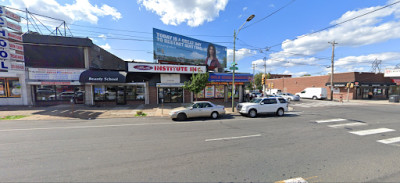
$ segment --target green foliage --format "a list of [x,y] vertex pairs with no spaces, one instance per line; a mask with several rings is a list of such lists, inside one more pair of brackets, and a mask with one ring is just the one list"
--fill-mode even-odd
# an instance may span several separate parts
[[200,73],[194,74],[193,72],[193,74],[190,81],[185,81],[184,84],[183,88],[192,92],[196,95],[197,94],[205,88],[207,83],[209,83],[208,78],[209,80],[209,73]]
[[135,115],[136,117],[147,116],[147,114],[142,111],[137,111]]
[[300,77],[311,76],[311,74],[310,74],[305,74]]
[[0,117],[0,120],[13,120],[20,119],[26,117],[26,115],[14,115],[10,116]]
[[[258,90],[262,90],[263,88],[262,84],[261,80],[262,82],[262,77],[263,73],[258,73],[254,75],[254,83],[256,86],[256,88],[254,89]],[[270,79],[271,78],[271,74],[269,73],[267,73],[267,79]]]

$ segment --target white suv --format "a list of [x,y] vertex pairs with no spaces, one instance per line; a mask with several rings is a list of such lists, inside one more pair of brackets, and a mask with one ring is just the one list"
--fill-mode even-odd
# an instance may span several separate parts
[[265,97],[263,98],[257,98],[252,100],[252,101],[245,103],[239,103],[237,106],[237,110],[240,114],[244,115],[248,115],[248,116],[253,118],[257,116],[257,114],[264,113],[274,113],[278,116],[283,116],[285,111],[288,111],[288,105],[287,101],[283,98],[277,97]]

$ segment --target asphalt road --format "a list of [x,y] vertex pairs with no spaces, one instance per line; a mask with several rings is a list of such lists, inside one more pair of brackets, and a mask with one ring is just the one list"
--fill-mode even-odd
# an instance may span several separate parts
[[[291,104],[296,111],[288,113],[283,117],[267,115],[253,119],[240,116],[226,116],[220,120],[202,119],[194,119],[183,122],[176,122],[166,118],[150,117],[146,118],[48,121],[0,121],[0,181],[5,182],[30,182],[34,181],[45,182],[206,182],[272,182],[301,176],[309,182],[400,182],[400,142],[393,138],[400,137],[400,106],[382,105],[345,105],[321,101],[303,101]],[[392,139],[389,141],[377,142],[386,139]]]

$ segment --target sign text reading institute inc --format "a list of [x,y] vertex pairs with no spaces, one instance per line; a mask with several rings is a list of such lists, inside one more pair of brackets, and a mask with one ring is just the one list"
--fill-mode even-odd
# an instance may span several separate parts
[[180,73],[184,74],[197,73],[205,73],[206,71],[206,67],[204,66],[184,65],[176,65],[160,64],[156,64],[136,63],[128,63],[128,72],[144,72],[163,73]]

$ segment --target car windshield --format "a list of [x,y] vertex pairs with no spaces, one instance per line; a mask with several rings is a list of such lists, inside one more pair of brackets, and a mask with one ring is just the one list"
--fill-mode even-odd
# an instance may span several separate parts
[[256,98],[258,99],[254,99],[249,102],[251,103],[258,103],[263,99]]
[[294,95],[290,93],[288,93],[285,95],[292,96]]

